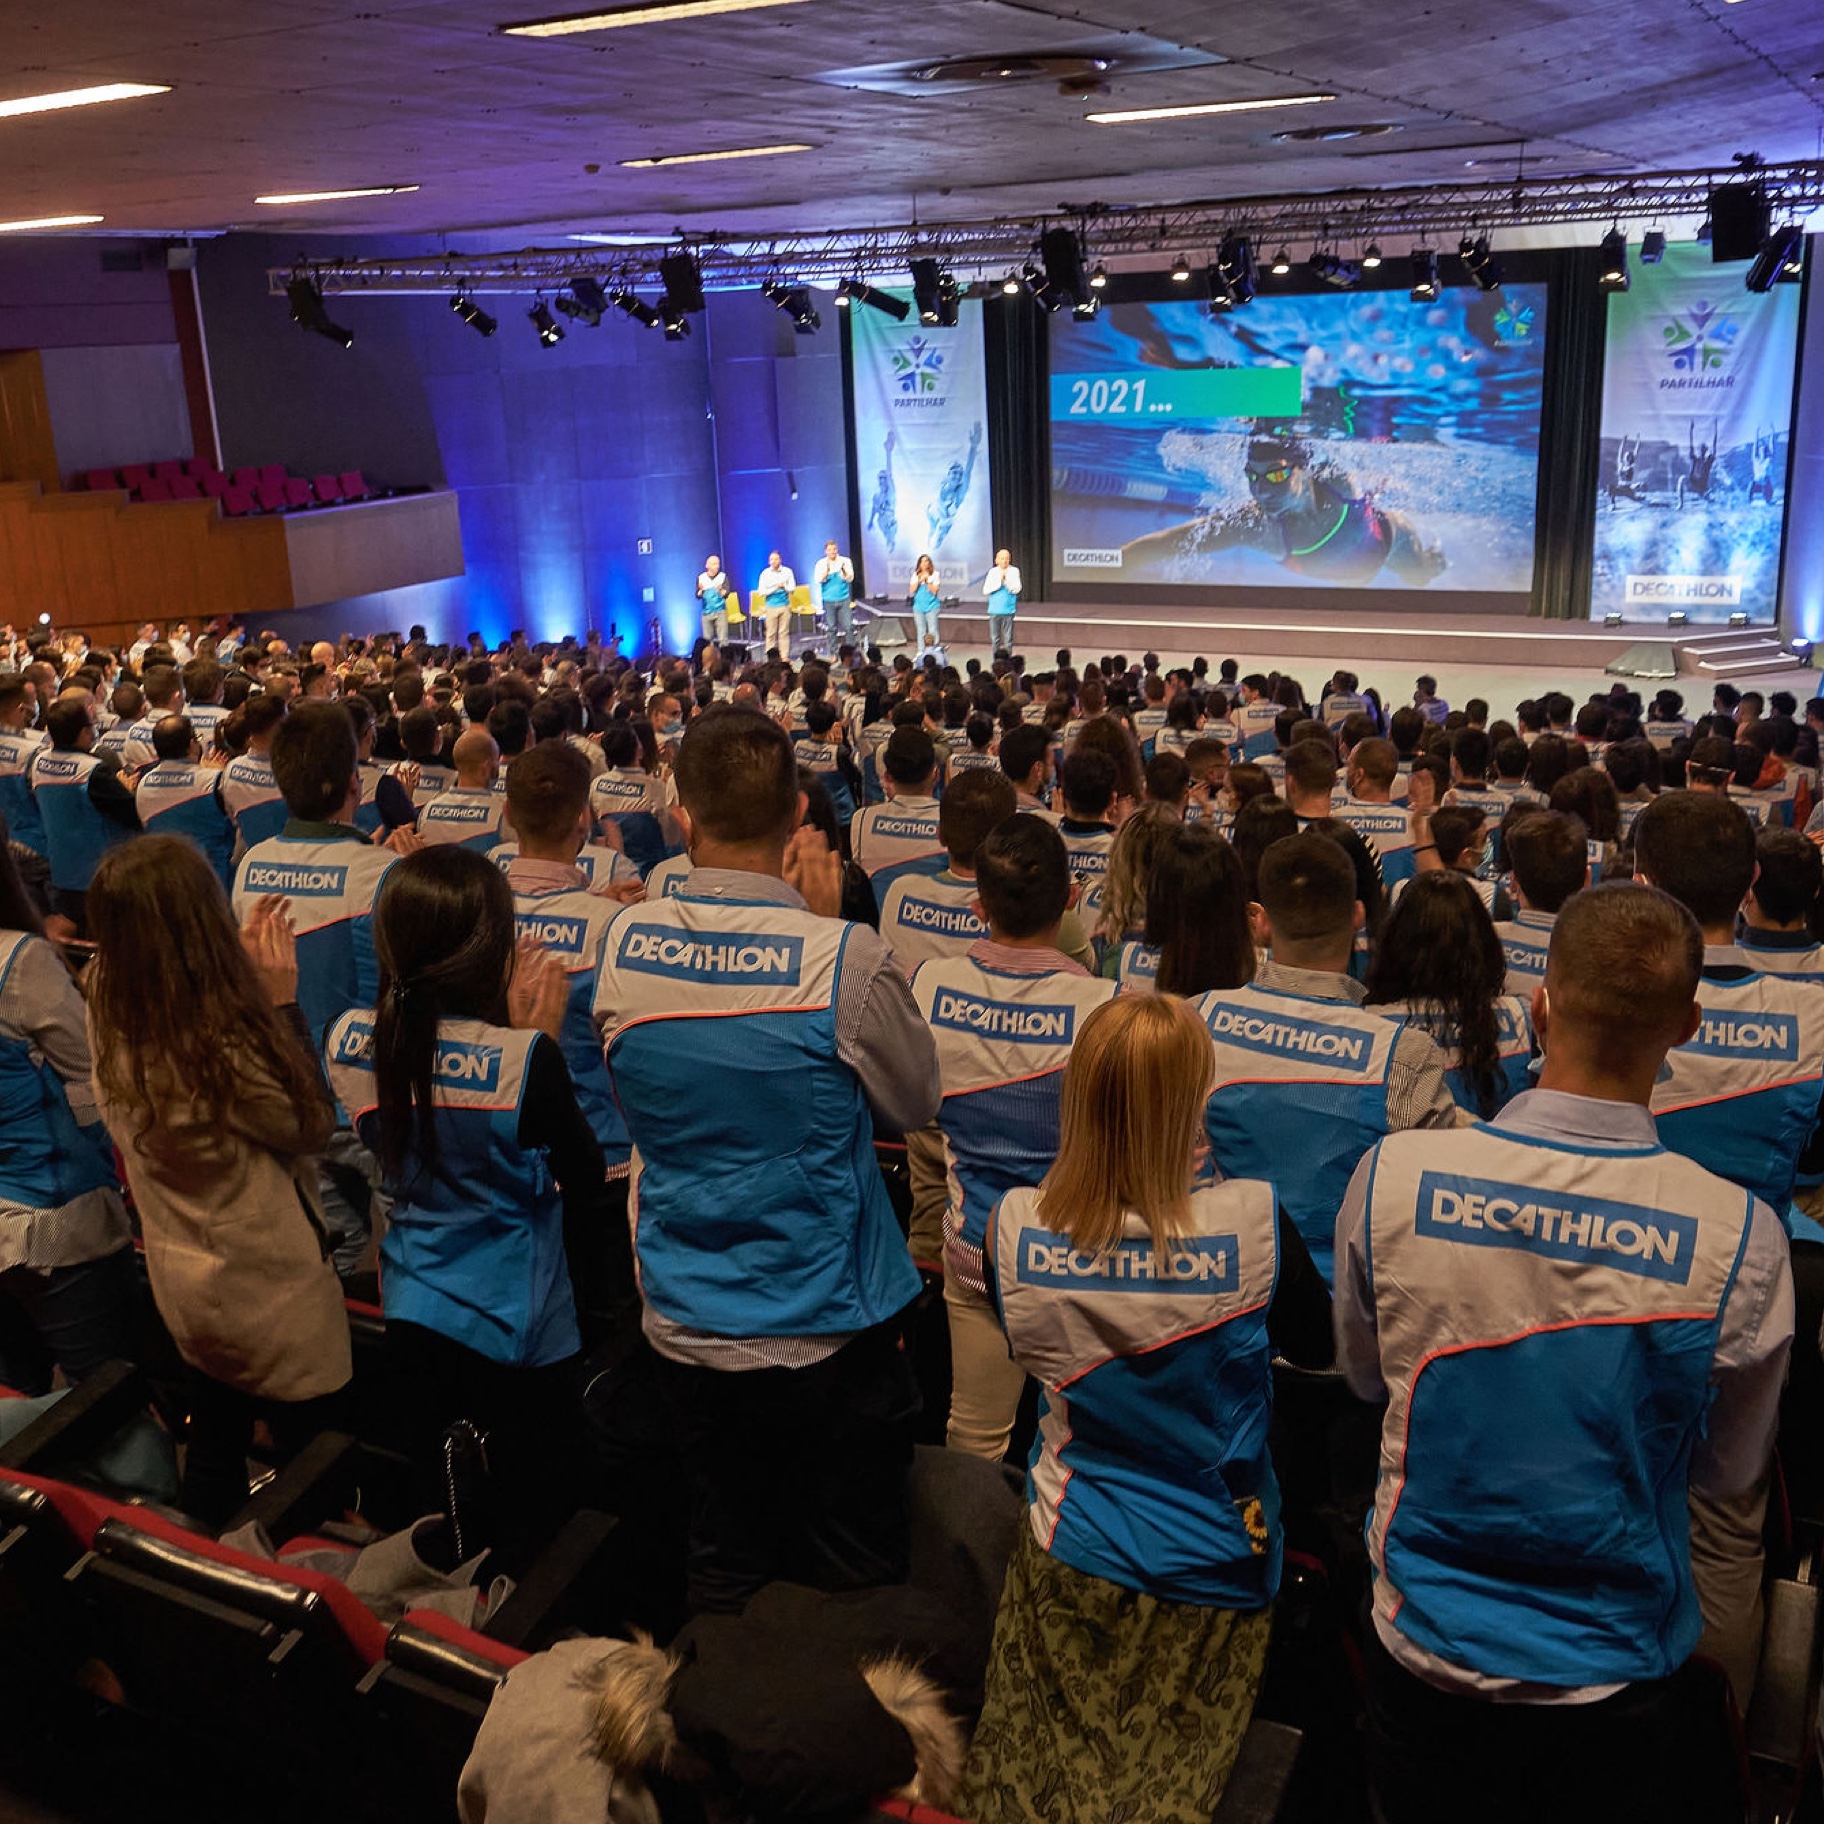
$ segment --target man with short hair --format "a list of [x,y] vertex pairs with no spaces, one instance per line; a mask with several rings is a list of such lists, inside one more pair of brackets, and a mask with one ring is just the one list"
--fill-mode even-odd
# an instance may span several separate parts
[[1000,773],[974,769],[953,780],[939,804],[938,825],[948,864],[934,874],[902,874],[888,889],[882,904],[880,932],[901,972],[910,977],[924,960],[961,954],[986,935],[986,928],[973,908],[977,897],[974,857],[990,831],[1016,813],[1017,802],[1013,784]]
[[1109,817],[1118,784],[1114,760],[1097,748],[1068,753],[1058,771],[1064,813],[1057,826],[1069,856],[1072,873],[1078,884],[1083,919],[1093,929],[1097,923],[1116,827]]
[[840,829],[847,830],[865,794],[865,787],[846,745],[839,711],[833,703],[820,700],[809,703],[802,712],[805,732],[793,745],[799,768],[816,775],[829,797]]
[[48,744],[48,734],[32,726],[36,707],[34,685],[20,674],[0,674],[0,814],[4,814],[10,839],[43,856],[48,850],[41,816],[30,785],[29,770],[34,756]]
[[1206,993],[1193,1003],[1215,1041],[1216,1067],[1205,1119],[1216,1166],[1225,1176],[1262,1178],[1276,1184],[1283,1203],[1328,1282],[1335,1217],[1354,1164],[1374,1141],[1403,1127],[1454,1127],[1460,1118],[1445,1078],[1446,1059],[1432,1038],[1416,1026],[1359,1005],[1366,990],[1347,973],[1363,912],[1350,859],[1335,842],[1312,830],[1271,843],[1260,861],[1255,936],[1270,952],[1249,985]]
[[1558,915],[1571,896],[1588,886],[1590,877],[1586,830],[1580,819],[1568,814],[1528,808],[1504,821],[1502,832],[1503,855],[1511,873],[1515,909],[1513,918],[1495,922],[1508,967],[1503,992],[1528,998],[1544,978],[1550,935]]
[[983,1250],[989,1214],[1007,1190],[1040,1183],[1058,1151],[1062,1077],[1074,1036],[1085,1018],[1114,995],[1116,984],[1096,978],[1060,950],[1060,930],[1071,899],[1069,864],[1062,837],[1042,819],[1021,813],[995,824],[976,849],[976,895],[986,922],[982,936],[963,951],[923,961],[912,980],[912,994],[935,1035],[944,1098],[938,1116],[948,1197],[943,1219],[944,1293],[951,1337],[952,1387],[947,1433],[948,1447],[997,1461],[1006,1453],[1026,1376],[1011,1362],[984,1280]]
[[794,571],[783,564],[781,552],[774,551],[769,554],[768,564],[759,576],[755,590],[762,616],[766,651],[782,659],[790,658],[791,595],[797,586]]
[[[443,760],[443,727],[434,708],[422,700],[422,679],[409,680],[419,700],[398,717],[398,738],[405,759],[393,770],[403,783],[408,783],[414,807],[421,810],[456,781],[454,768]],[[399,702],[401,685],[395,683],[395,702]]]
[[853,561],[841,553],[838,541],[832,539],[825,542],[823,553],[813,568],[812,586],[824,617],[826,638],[835,646],[851,638],[853,633],[853,588],[855,576]]
[[1492,744],[1485,730],[1466,726],[1452,737],[1449,758],[1451,788],[1445,803],[1481,811],[1486,819],[1496,823],[1505,815],[1510,803],[1509,797],[1487,784],[1487,771],[1492,755]]
[[223,769],[204,765],[201,745],[189,720],[180,713],[162,716],[152,729],[153,763],[139,774],[133,788],[135,804],[147,834],[179,834],[196,843],[221,879],[225,890],[233,889],[236,829],[223,797]]
[[248,739],[246,750],[229,761],[223,770],[222,800],[236,824],[239,852],[243,855],[259,844],[279,834],[289,816],[270,759],[273,742],[287,712],[285,703],[276,696],[264,694],[249,698],[240,713]]
[[939,759],[932,738],[922,727],[910,723],[897,727],[878,753],[878,764],[887,801],[856,810],[850,824],[850,856],[868,875],[878,904],[883,906],[890,887],[904,874],[932,874],[944,867],[944,851],[938,818],[939,802],[935,795]]
[[875,1125],[896,1136],[923,1127],[938,1110],[939,1088],[932,1036],[876,933],[840,919],[840,861],[814,828],[797,828],[801,806],[789,736],[766,716],[727,708],[694,719],[680,746],[676,778],[692,870],[678,895],[631,909],[613,924],[601,965],[594,1008],[617,1098],[639,1158],[633,1194],[644,1323],[691,1488],[691,1608],[737,1612],[760,1587],[781,1577],[833,1590],[903,1580],[909,1544],[905,1486],[918,1396],[898,1336],[903,1313],[921,1289],[873,1157]]
[[[1398,756],[1392,742],[1373,736],[1356,744],[1350,751],[1344,773],[1345,797],[1328,805],[1326,814],[1354,830],[1373,851],[1383,884],[1390,892],[1416,872],[1415,840],[1407,807],[1393,803],[1392,792],[1398,777]],[[1291,764],[1288,756],[1288,784],[1291,780]]]
[[1263,674],[1253,673],[1241,678],[1242,702],[1232,712],[1242,747],[1242,757],[1245,761],[1258,762],[1274,754],[1277,747],[1276,727],[1280,707],[1267,696],[1267,679]]
[[1714,1696],[1685,1668],[1705,1622],[1726,1629],[1732,1620],[1687,1539],[1687,1486],[1695,1514],[1733,1507],[1765,1484],[1794,1315],[1785,1239],[1770,1208],[1663,1146],[1647,1104],[1665,1056],[1697,1032],[1703,940],[1689,915],[1664,893],[1618,883],[1575,895],[1559,918],[1532,1017],[1545,1047],[1539,1087],[1458,1133],[1387,1137],[1355,1169],[1335,1227],[1338,1360],[1362,1400],[1387,1400],[1370,1550],[1374,1624],[1366,1644],[1369,1761],[1377,1811],[1392,1824],[1442,1824],[1468,1814],[1506,1824],[1573,1812],[1577,1818],[1706,1820],[1703,1773]]
[[49,744],[36,750],[27,774],[41,817],[52,884],[60,912],[81,927],[85,919],[86,893],[104,853],[142,831],[138,815],[115,756],[93,753],[94,733],[87,696],[69,693],[53,702],[45,715]]
[[1757,839],[1757,875],[1744,903],[1737,943],[1756,969],[1824,985],[1824,947],[1817,943],[1810,924],[1824,886],[1824,859],[1815,843],[1795,831],[1779,830],[1761,833]]
[[1001,769],[1015,786],[1018,810],[1041,815],[1055,823],[1060,816],[1051,810],[1045,799],[1050,789],[1053,767],[1049,737],[1044,727],[1022,721],[1021,726],[1004,731],[1000,739],[998,755]]
[[639,738],[627,721],[611,721],[602,729],[598,748],[606,767],[593,779],[590,806],[599,836],[622,848],[644,875],[682,847],[682,835],[672,807],[672,789],[669,781],[650,775],[642,764]]
[[511,832],[505,827],[506,799],[495,789],[500,768],[499,751],[492,737],[480,728],[469,728],[458,737],[452,750],[456,781],[418,812],[417,831],[427,845],[458,845],[487,854]]

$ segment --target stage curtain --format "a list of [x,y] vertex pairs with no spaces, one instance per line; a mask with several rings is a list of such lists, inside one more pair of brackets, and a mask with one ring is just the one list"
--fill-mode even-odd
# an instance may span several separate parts
[[1022,573],[1024,602],[1046,599],[1050,567],[1049,487],[1050,479],[1047,318],[1024,290],[1014,297],[998,293],[984,303],[985,364],[988,398],[991,505],[996,545],[1010,550]]
[[1597,284],[1599,250],[1579,247],[1556,255],[1549,284],[1549,332],[1552,338],[1543,397],[1538,491],[1536,555],[1531,613],[1546,618],[1587,618],[1591,596],[1593,549],[1599,470],[1606,297]]

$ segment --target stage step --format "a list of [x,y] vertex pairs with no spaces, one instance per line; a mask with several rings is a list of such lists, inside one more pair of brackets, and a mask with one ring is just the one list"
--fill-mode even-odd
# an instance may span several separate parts
[[1709,676],[1720,680],[1749,675],[1809,674],[1810,666],[1787,651],[1777,631],[1746,628],[1724,628],[1685,637],[1675,642],[1680,674]]

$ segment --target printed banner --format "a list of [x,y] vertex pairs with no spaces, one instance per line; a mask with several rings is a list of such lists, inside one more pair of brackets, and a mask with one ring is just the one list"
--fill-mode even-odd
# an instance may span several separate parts
[[1619,611],[1629,620],[1651,620],[1680,609],[1694,622],[1725,621],[1733,611],[1770,623],[1776,612],[1801,287],[1781,282],[1762,295],[1745,290],[1743,264],[1714,265],[1702,245],[1669,246],[1660,264],[1632,263],[1630,291],[1608,296],[1599,491],[1590,614]]
[[993,560],[981,303],[965,300],[954,328],[924,326],[913,313],[904,323],[858,303],[849,310],[857,471],[853,481],[865,513],[857,583],[868,594],[904,598],[919,555],[931,555],[944,595],[976,596]]
[[1116,303],[1087,324],[1061,314],[1050,321],[1053,573],[1057,580],[1096,584],[1528,592],[1531,586],[1547,293],[1541,284],[1513,284],[1491,293],[1454,285],[1426,304],[1395,290],[1267,295],[1216,319],[1199,302]]

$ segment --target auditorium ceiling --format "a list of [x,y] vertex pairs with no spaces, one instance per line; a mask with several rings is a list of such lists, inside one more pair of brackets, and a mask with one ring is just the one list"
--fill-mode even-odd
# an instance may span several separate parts
[[[1777,160],[1816,156],[1824,123],[1824,41],[1815,0],[1310,0],[1272,5],[1196,0],[1094,0],[1073,9],[991,0],[796,0],[745,11],[546,39],[499,35],[498,25],[539,16],[541,0],[91,0],[63,6],[0,0],[0,99],[119,81],[170,84],[170,94],[0,120],[0,219],[99,213],[108,232],[207,233],[238,227],[329,234],[750,232],[1019,215],[1097,201],[1116,206],[1511,175],[1525,143],[1527,169],[1542,176],[1723,163],[1742,150]],[[1093,125],[1088,112],[1315,93],[1335,101],[1139,124]],[[809,151],[630,170],[621,161],[786,142]],[[261,194],[416,184],[405,194],[306,205],[257,206]],[[984,59],[979,76],[936,81],[918,70],[946,59]]]

